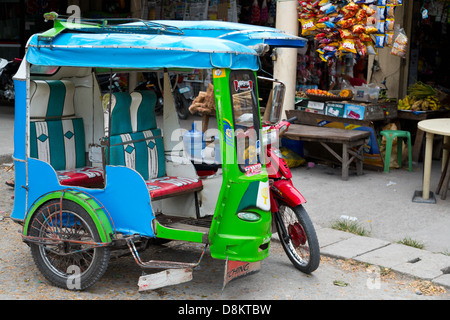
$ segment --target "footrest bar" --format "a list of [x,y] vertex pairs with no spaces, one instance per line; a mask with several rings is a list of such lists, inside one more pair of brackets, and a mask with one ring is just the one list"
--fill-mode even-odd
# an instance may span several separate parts
[[179,269],[194,268],[199,265],[202,259],[207,248],[208,244],[206,244],[197,263],[190,263],[170,261],[151,260],[146,262],[143,262],[140,257],[132,239],[126,239],[127,244],[133,257],[138,265],[143,268],[150,268],[173,269]]

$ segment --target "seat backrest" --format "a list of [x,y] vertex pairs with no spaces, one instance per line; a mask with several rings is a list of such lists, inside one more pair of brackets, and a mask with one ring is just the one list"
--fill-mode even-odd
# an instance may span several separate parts
[[[111,123],[110,158],[109,163],[112,165],[123,165],[127,167],[132,168],[139,172],[145,180],[165,176],[165,164],[164,147],[161,129],[157,128],[155,113],[156,96],[152,91],[134,92],[130,95],[130,99],[124,97],[125,93],[121,93],[114,99],[116,103],[111,113]],[[118,128],[114,127],[117,124]]]
[[39,121],[30,122],[30,157],[44,161],[52,165],[55,170],[67,170],[86,166],[85,151],[85,138],[83,120],[80,118],[73,118],[73,119]]
[[157,129],[157,125],[155,113],[156,99],[156,95],[154,91],[137,91],[131,93],[132,103],[131,101],[130,111],[132,130],[134,132]]
[[75,116],[74,105],[74,99],[75,87],[73,82],[66,80],[34,80],[30,82],[30,118],[33,120],[37,119],[46,120],[66,118]]
[[111,100],[111,123],[110,125],[111,135],[118,135],[132,132],[130,112],[131,98],[130,94],[126,92],[118,92],[112,93]]
[[30,157],[45,161],[51,165],[56,170],[67,170],[86,166],[85,136],[83,118],[75,118],[74,103],[74,98],[75,86],[71,81],[65,80],[35,80],[30,82],[30,95],[31,99],[30,104]]

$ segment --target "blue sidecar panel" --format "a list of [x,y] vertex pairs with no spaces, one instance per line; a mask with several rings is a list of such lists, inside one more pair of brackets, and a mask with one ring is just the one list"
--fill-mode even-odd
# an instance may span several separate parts
[[[80,190],[96,198],[100,203],[109,213],[112,224],[116,231],[125,235],[138,234],[142,236],[155,237],[151,224],[154,217],[151,206],[149,193],[145,183],[141,176],[134,170],[124,167],[116,167],[106,166],[106,173],[107,185],[105,189],[93,189],[77,187],[69,187],[60,185],[56,173],[48,163],[36,159],[28,158],[28,185],[29,187],[26,212],[24,207],[25,201],[20,201],[23,205],[18,204],[14,209],[12,216],[13,219],[22,220],[25,218],[25,214],[31,209],[34,203],[44,195],[51,192],[69,188],[75,190]],[[16,177],[25,177],[25,166],[21,164],[16,170]],[[25,192],[15,187],[20,191],[21,199],[25,200],[23,196]]]

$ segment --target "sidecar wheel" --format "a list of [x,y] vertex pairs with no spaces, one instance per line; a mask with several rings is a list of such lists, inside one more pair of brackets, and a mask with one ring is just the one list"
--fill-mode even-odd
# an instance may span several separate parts
[[91,286],[103,275],[107,268],[110,256],[110,249],[100,244],[101,240],[94,222],[90,216],[80,205],[68,200],[52,200],[39,209],[30,221],[29,234],[34,239],[30,244],[32,256],[36,265],[45,278],[53,285],[70,290],[84,290]]

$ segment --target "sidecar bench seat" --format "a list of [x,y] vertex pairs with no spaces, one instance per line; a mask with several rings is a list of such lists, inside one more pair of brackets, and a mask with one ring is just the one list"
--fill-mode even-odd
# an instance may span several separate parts
[[83,119],[75,117],[73,101],[74,97],[75,87],[71,81],[61,80],[36,80],[31,82],[30,123],[30,157],[44,161],[50,164],[56,171],[60,184],[70,186],[76,186],[91,187],[100,185],[103,181],[103,169],[86,166],[85,136]]
[[154,111],[156,100],[156,96],[154,92],[150,91],[144,91],[140,92],[134,92],[130,95],[122,92],[118,93],[114,93],[115,99],[115,104],[111,114],[110,165],[123,165],[133,169],[140,173],[146,182],[150,196],[153,200],[157,200],[193,192],[199,191],[203,188],[201,179],[182,177],[166,176],[164,144],[161,129],[157,127],[156,119]]

